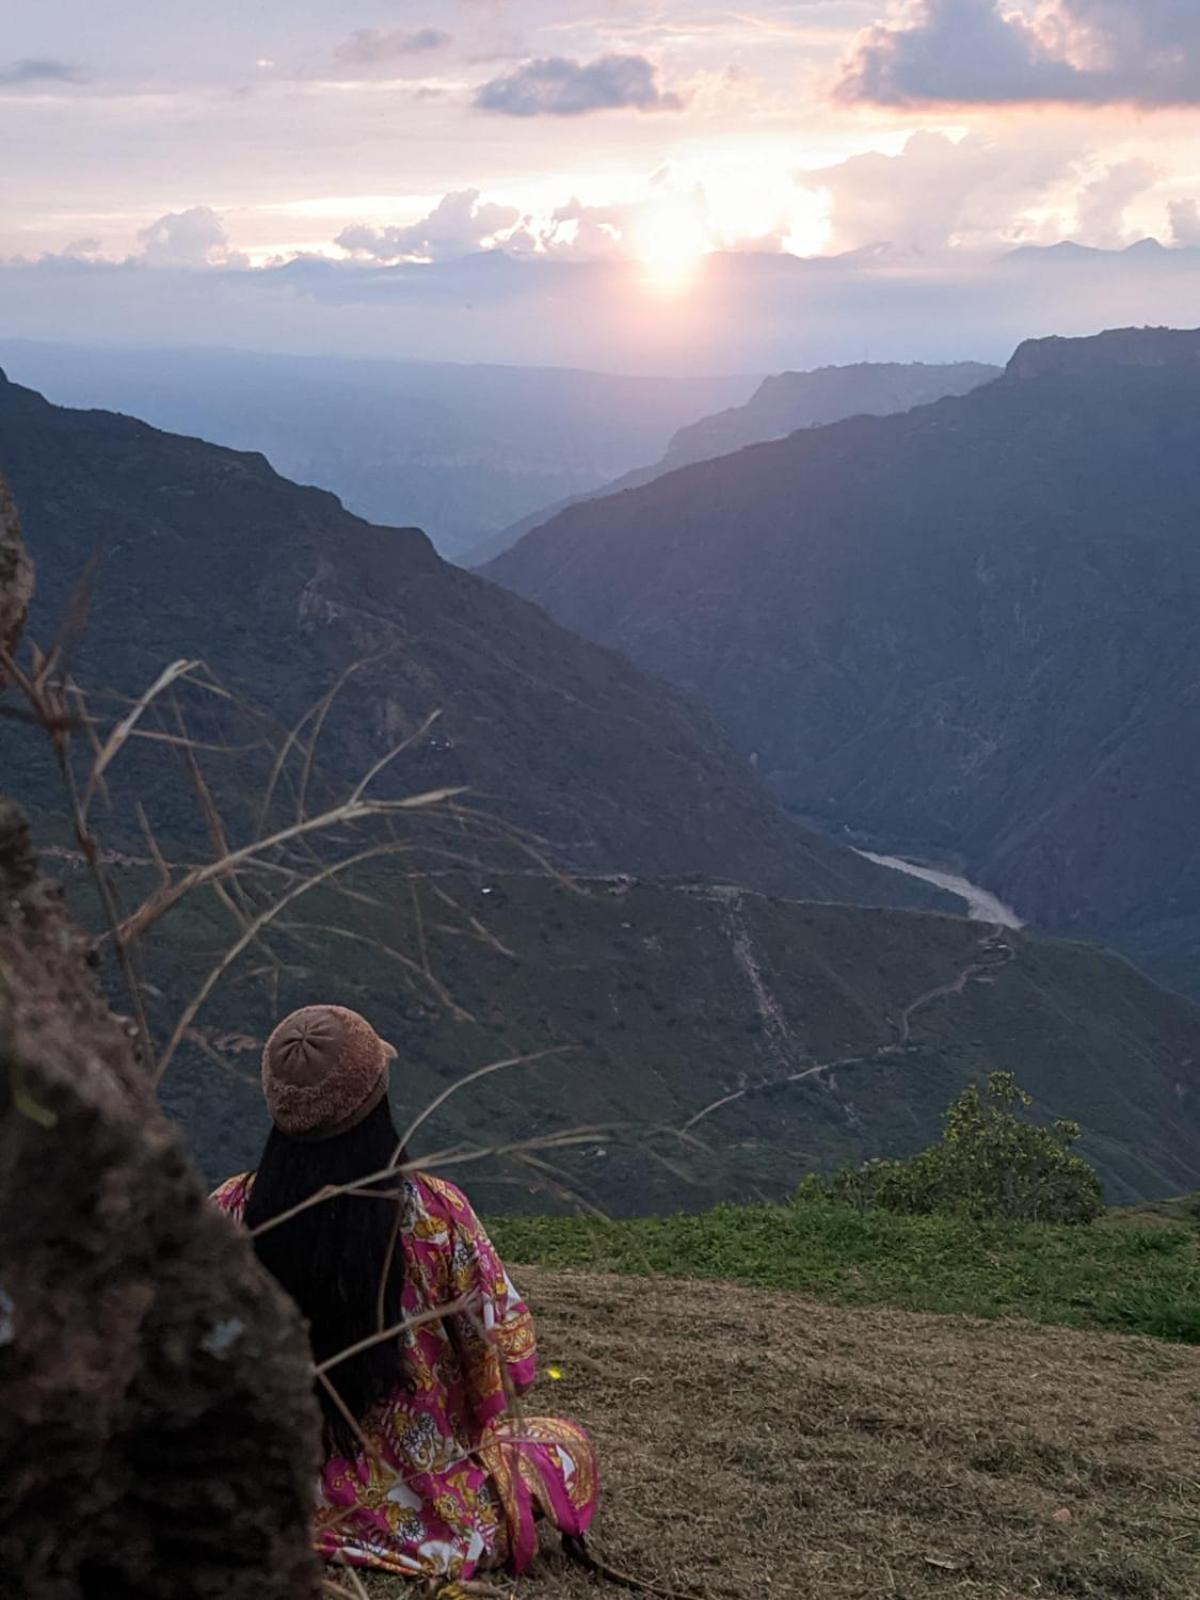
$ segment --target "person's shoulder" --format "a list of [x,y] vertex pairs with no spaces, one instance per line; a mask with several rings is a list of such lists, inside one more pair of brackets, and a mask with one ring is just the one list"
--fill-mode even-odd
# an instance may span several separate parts
[[433,1174],[419,1172],[414,1175],[414,1180],[428,1211],[454,1221],[474,1223],[475,1217],[473,1209],[465,1194],[454,1184],[448,1180]]
[[222,1183],[212,1192],[210,1199],[218,1208],[240,1220],[254,1180],[254,1172],[245,1172],[229,1178]]

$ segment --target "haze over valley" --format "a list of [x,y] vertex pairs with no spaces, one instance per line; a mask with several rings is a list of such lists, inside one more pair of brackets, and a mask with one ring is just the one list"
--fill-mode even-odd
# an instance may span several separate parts
[[277,470],[296,481],[333,490],[352,512],[376,522],[420,526],[450,557],[554,501],[595,489],[665,448],[677,428],[710,410],[738,403],[756,387],[753,378],[648,378],[569,370],[274,354],[252,350],[49,344],[0,338],[0,364],[12,377],[67,405],[120,411],[170,430],[266,455]]

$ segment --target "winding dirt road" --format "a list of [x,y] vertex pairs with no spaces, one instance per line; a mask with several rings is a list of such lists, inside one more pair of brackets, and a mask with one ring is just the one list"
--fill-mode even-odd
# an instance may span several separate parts
[[[897,1041],[866,1053],[820,1062],[809,1062],[802,1067],[740,1086],[695,1113],[682,1126],[680,1132],[687,1132],[728,1105],[784,1085],[798,1083],[838,1069],[870,1065],[896,1056],[911,1048],[912,1019],[917,1012],[939,1000],[963,994],[972,982],[989,982],[1016,958],[1016,949],[1007,935],[1012,931],[1004,924],[989,924],[979,939],[981,958],[967,964],[952,980],[923,992],[910,1001],[893,1021],[898,1035]],[[740,895],[730,893],[730,920],[735,958],[748,976],[769,1039],[776,1050],[792,1043],[792,1035],[781,1007],[771,992],[755,958],[749,936],[739,916]]]

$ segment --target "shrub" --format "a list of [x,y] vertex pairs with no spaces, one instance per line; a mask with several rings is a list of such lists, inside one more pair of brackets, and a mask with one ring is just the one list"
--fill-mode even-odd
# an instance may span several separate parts
[[943,1139],[907,1160],[876,1160],[856,1169],[845,1169],[827,1178],[812,1175],[799,1187],[798,1199],[828,1198],[863,1209],[878,1208],[910,1214],[951,1213],[979,1219],[1091,1223],[1105,1209],[1100,1182],[1092,1167],[1072,1150],[1081,1133],[1078,1124],[1060,1119],[1048,1127],[1021,1120],[1016,1111],[1032,1103],[1010,1073],[993,1073],[982,1091],[972,1083],[946,1111]]

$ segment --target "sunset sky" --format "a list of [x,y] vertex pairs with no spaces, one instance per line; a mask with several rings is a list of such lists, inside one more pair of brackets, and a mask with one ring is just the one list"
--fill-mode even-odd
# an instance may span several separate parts
[[0,66],[0,128],[9,157],[0,184],[0,253],[69,252],[182,263],[353,251],[372,259],[437,258],[504,241],[511,250],[671,258],[717,247],[829,252],[882,242],[925,250],[1071,238],[1108,246],[1151,232],[1166,242],[1200,239],[1200,6],[1189,0],[808,0],[447,0],[252,0],[201,7],[179,0],[16,0],[7,7]]
[[1197,0],[522,0],[220,0],[9,0],[0,50],[0,137],[8,154],[0,180],[0,262],[11,268],[68,262],[243,271],[309,255],[367,266],[449,262],[488,249],[544,261],[637,263],[649,283],[685,287],[710,251],[826,256],[887,246],[894,260],[991,259],[1016,246],[1070,240],[1114,250],[1150,234],[1169,247],[1200,244],[1200,11]]

